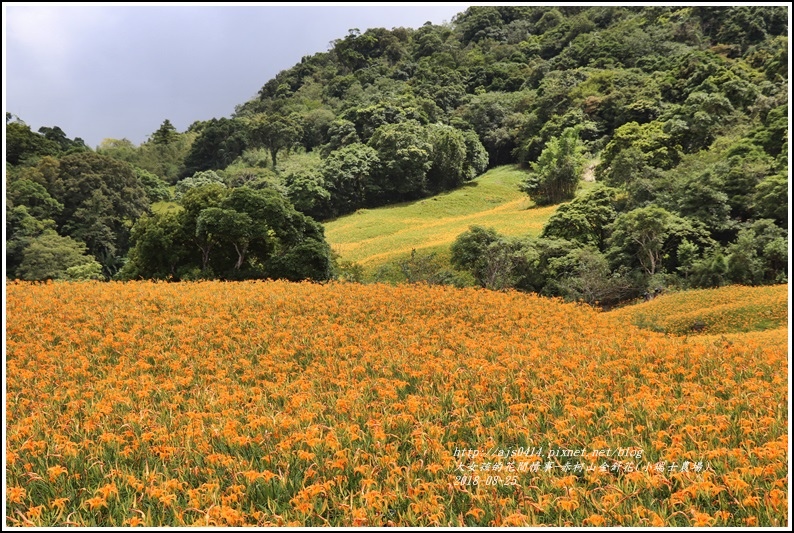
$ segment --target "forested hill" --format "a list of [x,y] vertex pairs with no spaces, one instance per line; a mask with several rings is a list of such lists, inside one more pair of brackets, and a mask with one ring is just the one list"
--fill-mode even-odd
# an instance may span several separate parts
[[[572,198],[586,157],[597,160],[596,180],[604,185],[560,208],[539,239],[519,243],[482,230],[461,236],[470,255],[453,255],[453,263],[483,285],[487,246],[523,260],[503,261],[503,280],[495,284],[575,297],[599,292],[571,289],[549,280],[582,280],[576,272],[600,272],[598,281],[617,299],[657,283],[707,287],[732,282],[755,284],[785,281],[787,257],[788,47],[787,6],[706,7],[561,7],[472,6],[445,26],[356,30],[266,82],[255,98],[238,106],[232,117],[194,123],[186,132],[176,132],[167,120],[142,146],[108,138],[95,153],[55,131],[33,133],[18,121],[8,122],[9,275],[37,279],[34,251],[42,239],[68,238],[101,265],[104,276],[188,278],[194,276],[321,278],[334,275],[322,233],[313,223],[364,208],[420,198],[459,186],[493,166],[514,163],[528,170],[524,189],[537,204],[556,204]],[[80,164],[98,176],[122,162],[131,170],[99,197],[75,194],[70,180],[85,180]],[[174,195],[184,210],[145,215],[152,201]],[[135,192],[132,203],[113,199],[115,187]],[[262,233],[263,223],[276,229]]]

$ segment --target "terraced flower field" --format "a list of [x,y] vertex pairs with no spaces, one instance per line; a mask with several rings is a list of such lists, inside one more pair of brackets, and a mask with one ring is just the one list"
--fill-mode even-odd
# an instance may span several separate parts
[[614,525],[637,526],[786,526],[788,491],[787,329],[731,336],[671,336],[636,328],[618,316],[527,294],[441,287],[269,282],[133,283],[7,284],[6,519],[10,525],[151,526],[216,525],[223,526]]

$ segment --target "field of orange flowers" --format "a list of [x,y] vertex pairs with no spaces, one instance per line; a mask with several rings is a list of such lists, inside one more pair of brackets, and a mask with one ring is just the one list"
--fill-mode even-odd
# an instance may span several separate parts
[[613,525],[658,526],[786,526],[788,517],[787,333],[785,327],[749,336],[672,336],[639,329],[590,308],[518,293],[437,287],[269,282],[131,283],[7,284],[6,520],[9,525],[151,526],[214,525],[224,526]]

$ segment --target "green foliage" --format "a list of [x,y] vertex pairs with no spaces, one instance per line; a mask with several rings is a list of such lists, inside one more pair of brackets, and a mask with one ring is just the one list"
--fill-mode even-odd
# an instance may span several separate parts
[[740,230],[736,240],[726,247],[727,263],[726,277],[730,282],[748,285],[787,283],[786,269],[788,261],[788,251],[787,232],[774,224],[772,220],[762,219]]
[[381,202],[418,198],[426,194],[428,189],[427,174],[432,165],[433,145],[428,141],[426,131],[418,122],[411,120],[398,124],[386,124],[377,129],[367,144],[377,152],[379,164],[375,168],[373,174],[375,179],[370,181],[368,195]]
[[617,215],[616,207],[618,190],[603,186],[597,187],[565,204],[561,205],[545,226],[541,236],[545,238],[560,238],[578,242],[585,245],[593,245],[601,251],[605,251],[608,226],[614,221]]
[[717,7],[701,6],[693,9],[693,14],[699,17],[704,33],[720,43],[735,43],[742,52],[750,45],[761,42],[767,35],[784,35],[787,30],[787,19],[784,12],[771,6],[744,6],[727,9]]
[[248,124],[249,132],[248,136],[253,146],[265,147],[270,152],[273,168],[276,168],[278,152],[284,149],[289,149],[300,141],[303,135],[303,130],[296,117],[287,117],[276,115],[258,114],[253,117]]
[[754,137],[754,141],[764,148],[767,153],[774,157],[778,156],[785,153],[784,146],[787,146],[788,132],[788,105],[781,105],[772,109],[767,113],[762,125],[756,131]]
[[601,155],[601,160],[596,172],[599,179],[604,180],[608,185],[615,186],[627,185],[636,179],[647,175],[645,169],[649,167],[664,169],[672,168],[680,161],[681,149],[674,141],[672,135],[665,131],[665,125],[657,120],[649,123],[641,125],[636,122],[631,122],[623,125],[616,129]]
[[284,177],[288,197],[298,211],[317,219],[325,218],[330,213],[330,206],[331,194],[327,188],[326,181],[319,172],[304,170],[290,173]]
[[488,167],[488,153],[477,135],[472,131],[467,130],[462,132],[464,142],[466,149],[466,157],[463,169],[463,177],[464,181],[470,180],[482,174]]
[[538,205],[552,204],[573,198],[583,172],[585,164],[582,145],[579,140],[578,131],[574,128],[566,128],[560,137],[549,142],[537,162],[533,163],[530,174],[527,179],[522,185],[522,190],[528,194]]
[[176,185],[174,189],[174,197],[176,200],[180,200],[188,190],[210,184],[217,184],[225,188],[225,184],[223,178],[214,171],[209,170],[207,171],[197,172],[190,177],[180,180]]
[[675,185],[676,188],[673,193],[677,200],[677,213],[689,219],[700,222],[707,227],[711,228],[713,232],[719,231],[726,227],[729,223],[730,208],[728,195],[724,191],[725,185],[723,181],[711,171],[707,171],[702,174],[678,180]]
[[183,218],[180,214],[172,212],[166,212],[140,216],[132,229],[130,240],[132,244],[128,257],[128,261],[117,275],[118,279],[138,279],[142,278],[157,279],[174,279],[180,277],[179,268],[188,262],[193,254],[193,247],[189,245],[190,238]]
[[32,240],[38,237],[48,230],[54,231],[56,226],[54,220],[40,220],[32,216],[25,205],[14,206],[9,200],[6,204],[5,228],[6,232],[6,273],[9,278],[18,278],[17,270],[23,259],[23,253]]
[[159,128],[151,135],[151,142],[157,145],[167,145],[176,141],[178,137],[178,133],[175,127],[171,123],[169,119],[165,119]]
[[454,285],[458,286],[462,284],[460,276],[449,268],[448,264],[434,252],[425,253],[417,252],[414,248],[408,257],[382,265],[374,275],[374,279],[379,282],[404,283],[423,283],[429,285]]
[[310,151],[325,144],[329,138],[329,130],[336,117],[334,113],[329,109],[324,107],[310,110],[303,114],[300,119],[300,123],[302,134],[301,143],[306,151]]
[[611,306],[636,296],[640,289],[639,281],[627,275],[625,270],[612,271],[606,256],[591,248],[587,247],[572,250],[558,262],[567,266],[568,275],[561,278],[557,283],[559,294],[569,300],[582,302],[592,305],[604,305]]
[[183,210],[173,213],[163,213],[142,217],[133,228],[131,239],[133,245],[128,262],[118,277],[123,279],[148,278],[173,279],[215,278],[236,279],[269,277],[273,278],[326,280],[332,276],[330,250],[325,240],[322,227],[311,219],[298,212],[280,193],[272,189],[227,188],[216,181],[188,189],[181,199]]
[[64,206],[56,220],[62,233],[85,243],[89,251],[102,265],[106,276],[113,276],[119,269],[127,252],[130,226],[148,207],[146,191],[131,165],[91,152],[82,152],[61,157],[57,178],[50,193]]
[[788,228],[789,213],[788,198],[788,172],[781,172],[767,177],[761,181],[755,186],[752,203],[754,211],[759,217],[772,219],[783,228]]
[[727,258],[720,247],[714,247],[705,254],[702,259],[692,262],[691,271],[687,279],[691,287],[705,288],[718,287],[726,284],[728,267]]
[[322,174],[331,194],[331,215],[334,216],[351,212],[365,205],[371,176],[380,165],[380,161],[377,151],[372,147],[358,143],[354,143],[333,152],[328,156],[323,165]]
[[137,162],[137,154],[138,148],[129,140],[125,138],[121,139],[105,138],[97,148],[97,153],[106,156],[133,164]]
[[8,184],[6,195],[7,201],[12,205],[25,206],[30,215],[40,220],[53,219],[57,217],[63,209],[63,205],[56,200],[48,193],[46,188],[40,184],[28,179],[23,178],[12,181]]
[[141,168],[135,168],[135,173],[145,191],[149,203],[162,202],[171,201],[172,195],[166,183],[156,175]]
[[58,153],[59,147],[57,143],[48,139],[42,135],[32,132],[29,126],[20,121],[6,122],[6,161],[12,165],[17,165],[31,159],[46,155],[54,155]]
[[351,144],[359,142],[359,137],[354,123],[348,120],[342,119],[337,119],[330,123],[328,129],[329,142],[323,147],[323,151],[326,155],[331,152]]
[[52,127],[43,127],[39,128],[38,132],[43,135],[46,139],[56,143],[59,147],[59,151],[63,153],[71,153],[90,150],[81,138],[69,139],[61,128],[57,126]]
[[98,278],[102,267],[91,256],[86,253],[86,246],[80,242],[68,237],[59,236],[54,230],[45,230],[41,235],[32,239],[24,250],[22,260],[16,273],[21,279],[35,281],[54,279],[76,279],[76,276],[86,276],[93,279]]
[[523,115],[519,112],[521,101],[517,94],[495,92],[481,94],[471,98],[469,102],[461,106],[455,113],[476,132],[488,153],[490,166],[500,165],[512,162],[511,154],[517,145],[517,136],[524,119]]
[[453,127],[439,124],[431,124],[426,127],[427,136],[432,148],[431,164],[426,177],[428,188],[432,191],[436,192],[456,187],[462,184],[466,179],[467,146],[463,134]]
[[638,294],[641,282],[622,269],[613,272],[606,257],[595,248],[563,239],[551,238],[527,238],[509,239],[502,236],[492,229],[474,226],[458,237],[452,247],[451,263],[456,269],[468,272],[479,286],[491,289],[515,288],[548,296],[558,296],[595,305],[612,305]]
[[[247,213],[241,213],[232,209],[224,209],[216,207],[210,207],[201,211],[196,221],[196,241],[202,253],[202,270],[206,272],[209,265],[210,253],[213,247],[220,246],[227,243],[232,245],[238,254],[238,258],[234,265],[234,270],[239,270],[243,262],[251,240],[254,236],[253,221]],[[265,230],[267,226],[258,228]]]
[[102,267],[97,261],[91,261],[73,266],[66,269],[66,275],[65,279],[73,281],[88,280],[100,280],[104,279],[102,271]]
[[182,176],[190,176],[199,171],[223,169],[240,156],[248,145],[248,133],[243,121],[225,118],[213,119],[202,124],[199,134],[193,142],[185,158]]
[[350,109],[344,116],[354,124],[359,138],[364,142],[368,142],[377,129],[385,125],[402,123],[408,121],[415,121],[421,124],[426,124],[437,121],[442,111],[433,102],[427,99],[410,96],[401,96],[397,97],[391,97],[369,104]]
[[476,42],[487,39],[497,39],[501,38],[502,32],[503,21],[499,12],[499,8],[494,6],[472,6],[457,17],[458,30],[462,33],[462,41],[465,45],[470,42]]
[[650,206],[643,208],[639,208],[619,215],[610,226],[611,235],[608,240],[608,255],[612,263],[632,268],[639,267],[648,277],[664,270],[672,254],[684,239],[700,244],[710,244],[709,237],[686,220],[660,207]]
[[331,279],[333,274],[332,265],[330,258],[330,248],[324,240],[308,239],[290,247],[280,254],[272,257],[268,264],[268,272],[270,277],[287,279],[291,281],[314,280],[321,281]]
[[195,132],[178,133],[167,120],[158,130],[151,135],[149,140],[137,147],[127,139],[104,139],[98,148],[98,153],[126,162],[153,174],[167,183],[174,184],[185,173],[184,162],[197,135]]
[[501,236],[492,228],[486,228],[479,226],[471,226],[468,231],[458,236],[450,248],[451,254],[450,263],[456,269],[469,272],[474,278],[477,284],[482,287],[495,290],[513,287],[516,282],[515,265],[519,251],[512,243]]

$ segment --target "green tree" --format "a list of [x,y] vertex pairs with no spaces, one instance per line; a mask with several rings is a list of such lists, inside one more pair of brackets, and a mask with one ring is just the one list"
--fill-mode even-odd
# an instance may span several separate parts
[[197,172],[190,177],[180,180],[176,185],[174,189],[174,197],[178,200],[183,197],[188,190],[210,184],[217,184],[223,187],[226,186],[222,177],[212,170],[205,171]]
[[586,194],[574,199],[570,202],[559,206],[543,228],[542,237],[547,238],[558,238],[576,241],[586,245],[593,245],[603,252],[606,248],[607,228],[616,219],[617,213],[615,208],[618,190],[599,185]]
[[135,173],[146,193],[147,199],[150,204],[155,202],[168,201],[171,199],[171,193],[166,183],[153,173],[137,167],[135,169]]
[[521,188],[539,205],[558,203],[573,198],[584,169],[585,161],[583,154],[583,148],[579,140],[577,131],[573,128],[567,128],[559,138],[551,140],[541,154],[537,162],[533,163],[529,176],[523,183]]
[[331,196],[332,216],[336,216],[354,211],[365,205],[372,175],[379,166],[380,162],[377,151],[369,146],[359,143],[355,143],[332,152],[325,160],[321,171]]
[[567,275],[557,281],[560,295],[568,300],[581,301],[591,305],[613,305],[635,296],[640,291],[631,277],[623,275],[620,271],[614,272],[610,269],[608,259],[597,250],[591,247],[575,248],[557,262],[566,266]]
[[[659,121],[654,121],[646,124],[639,124],[635,122],[630,122],[617,128],[601,154],[601,160],[596,170],[597,177],[608,185],[615,186],[626,185],[638,177],[642,176],[646,167],[662,169],[670,169],[680,161],[682,149],[674,140],[672,134],[667,132],[665,124]],[[621,153],[627,150],[632,150],[621,158]]]
[[273,256],[268,263],[268,271],[271,276],[292,281],[312,280],[321,281],[332,279],[333,272],[330,247],[324,239],[309,238],[286,249],[280,254]]
[[458,28],[462,33],[462,40],[464,44],[471,42],[477,42],[487,39],[499,39],[502,35],[503,20],[499,12],[499,7],[495,6],[471,6],[465,12],[458,15],[455,19]]
[[176,141],[179,135],[175,127],[171,123],[169,119],[165,119],[159,128],[151,135],[151,142],[157,145],[167,145]]
[[[613,264],[621,264],[631,268],[638,267],[649,277],[664,270],[666,261],[685,238],[694,243],[712,243],[707,235],[693,227],[688,221],[656,205],[643,208],[638,208],[618,216],[610,226],[611,234],[608,240],[608,256]],[[670,264],[673,270],[678,267],[674,261]]]
[[694,262],[691,268],[691,272],[688,276],[687,280],[692,287],[705,288],[709,288],[722,286],[727,283],[727,276],[728,266],[727,259],[721,247],[717,246],[710,249],[705,253],[703,258]]
[[241,120],[222,118],[212,119],[202,124],[198,135],[193,142],[185,158],[182,176],[190,176],[199,171],[223,169],[233,162],[236,158],[240,156],[248,145],[248,134],[247,129]]
[[56,226],[54,220],[41,220],[32,216],[25,205],[14,206],[10,199],[6,204],[6,216],[5,220],[6,236],[6,246],[5,250],[6,264],[6,274],[8,278],[14,279],[18,278],[17,270],[23,259],[23,253],[32,240],[43,234],[47,230],[54,231]]
[[180,212],[163,212],[165,213],[146,214],[140,217],[132,228],[130,239],[131,246],[128,256],[128,260],[117,275],[118,279],[180,279],[180,268],[189,269],[194,255],[192,241],[193,235],[188,234],[184,214]]
[[66,269],[66,279],[73,281],[84,280],[103,280],[104,276],[102,271],[102,267],[97,261],[92,261],[72,266]]
[[788,206],[788,172],[781,172],[765,178],[755,186],[752,201],[753,210],[757,213],[759,217],[772,219],[784,228],[788,228],[789,215]]
[[57,126],[52,127],[42,127],[37,131],[47,139],[57,144],[61,152],[71,153],[76,152],[89,150],[85,143],[81,138],[69,139],[61,128]]
[[464,181],[470,180],[481,174],[487,169],[488,163],[488,153],[475,132],[468,130],[462,132],[463,138],[466,148],[466,157],[463,171]]
[[123,139],[105,138],[101,142],[97,149],[98,154],[110,157],[133,164],[138,163],[138,147],[128,139],[124,138]]
[[738,232],[736,240],[726,247],[727,265],[726,278],[732,282],[750,285],[755,285],[775,283],[785,283],[787,279],[788,249],[787,232],[774,224],[772,220],[763,219],[746,226]]
[[479,226],[471,226],[468,231],[458,236],[450,248],[451,253],[450,262],[455,269],[470,273],[481,287],[496,290],[513,287],[517,280],[515,266],[518,260],[518,255],[522,252],[515,245],[500,235],[492,228],[486,228]]
[[[23,259],[16,272],[21,279],[33,281],[53,279],[70,279],[70,275],[67,271],[73,267],[88,265],[88,272],[95,273],[98,265],[94,259],[86,253],[86,245],[71,238],[61,236],[52,230],[46,230],[41,235],[31,240],[23,252]],[[75,275],[77,271],[72,271],[71,277]]]
[[298,211],[314,218],[321,219],[327,217],[330,213],[331,194],[327,188],[326,182],[320,173],[307,170],[300,170],[287,174],[284,178],[290,200]]
[[224,209],[216,207],[210,207],[201,211],[196,221],[196,232],[197,242],[202,253],[202,270],[206,272],[209,264],[211,250],[216,246],[220,247],[224,244],[232,244],[238,256],[234,266],[234,270],[239,270],[243,263],[252,237],[254,233],[253,222],[248,214],[238,212],[232,209]]
[[22,205],[26,206],[31,216],[41,220],[52,219],[58,216],[63,208],[63,205],[53,198],[41,184],[23,178],[15,180],[9,183],[7,188],[6,195],[7,201],[17,206]]
[[330,123],[328,129],[328,143],[322,149],[323,154],[327,156],[328,154],[345,146],[360,142],[360,139],[356,130],[355,124],[351,121],[344,119],[337,119]]
[[393,201],[399,199],[411,199],[420,197],[427,193],[427,173],[432,165],[433,146],[428,142],[425,130],[418,122],[411,120],[397,124],[387,124],[378,128],[373,135],[368,144],[377,152],[379,163],[373,174],[375,179],[370,182],[370,195],[380,201]]
[[82,241],[88,246],[88,250],[102,265],[106,275],[111,278],[121,265],[127,252],[130,226],[148,207],[145,189],[131,165],[91,152],[81,152],[61,157],[57,180],[53,187],[55,199],[64,206],[60,216],[56,218],[62,233]]
[[309,111],[302,115],[301,126],[302,134],[301,143],[307,152],[312,150],[328,142],[330,126],[336,118],[334,113],[330,109],[324,108],[317,108]]
[[469,102],[460,107],[456,112],[458,116],[472,127],[479,137],[489,156],[489,166],[506,164],[514,161],[510,155],[517,146],[517,137],[524,117],[518,112],[521,103],[520,94],[515,94],[494,91],[476,95],[470,98]]
[[[142,218],[133,230],[135,244],[123,274],[124,278],[147,277],[170,277],[181,278],[192,272],[200,272],[200,277],[220,277],[237,279],[267,277],[275,278],[324,280],[332,276],[330,248],[325,240],[322,226],[296,210],[282,194],[273,189],[253,189],[246,187],[228,189],[217,183],[210,183],[187,190],[181,200],[183,210],[171,216],[162,215]],[[157,250],[164,247],[168,249],[158,257]]]
[[426,125],[428,139],[432,147],[431,165],[427,172],[426,177],[429,189],[436,192],[453,188],[462,184],[466,179],[467,147],[465,138],[460,131],[450,126],[439,124]]
[[730,208],[728,195],[724,192],[724,182],[713,171],[707,171],[699,175],[687,177],[676,181],[674,193],[677,206],[676,212],[687,218],[700,221],[713,231],[720,231],[729,224]]
[[30,127],[21,121],[18,120],[6,123],[6,161],[12,165],[17,165],[24,162],[29,159],[46,155],[55,155],[59,152],[59,147],[57,143],[48,139],[42,135],[32,132]]
[[259,114],[252,118],[250,125],[250,137],[254,146],[259,146],[264,147],[269,150],[273,167],[275,170],[277,162],[277,153],[283,149],[288,149],[300,141],[303,134],[303,130],[298,122],[289,117],[275,115]]
[[678,265],[677,269],[683,276],[685,281],[694,270],[695,265],[699,259],[700,251],[697,245],[685,238],[684,238],[679,245],[676,252]]

